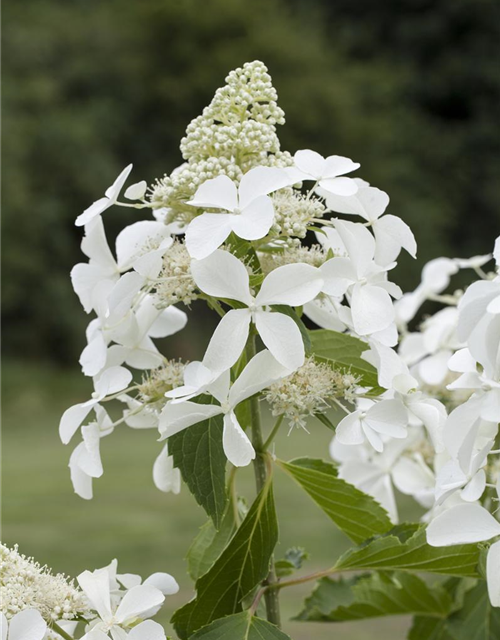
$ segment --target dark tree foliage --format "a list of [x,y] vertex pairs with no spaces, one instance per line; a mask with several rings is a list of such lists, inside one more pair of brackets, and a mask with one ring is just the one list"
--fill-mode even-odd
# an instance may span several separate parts
[[[304,147],[350,156],[362,163],[362,176],[391,194],[391,209],[412,225],[419,244],[419,264],[440,254],[461,255],[487,251],[499,230],[498,189],[500,138],[496,114],[500,94],[499,5],[493,0],[392,0],[378,4],[365,0],[305,1],[265,0],[181,0],[141,0],[137,2],[118,0],[10,0],[4,8],[4,138],[3,303],[5,352],[72,361],[83,347],[81,333],[86,320],[69,283],[69,269],[79,258],[80,231],[73,226],[75,216],[99,196],[128,162],[134,161],[134,178],[152,180],[180,164],[178,145],[187,123],[207,104],[229,70],[251,59],[262,59],[269,68],[288,121],[280,132],[283,147],[292,151]],[[115,208],[105,214],[110,237],[137,214]],[[398,270],[403,285],[414,286],[417,276],[414,263],[404,257]]]

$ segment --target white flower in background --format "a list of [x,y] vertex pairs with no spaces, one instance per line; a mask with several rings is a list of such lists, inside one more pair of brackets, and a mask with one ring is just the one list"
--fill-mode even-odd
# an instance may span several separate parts
[[419,332],[408,333],[402,337],[399,349],[399,354],[415,376],[425,384],[431,386],[442,386],[449,380],[450,374],[448,363],[454,352],[464,346],[464,343],[459,341],[457,333],[458,311],[456,307],[450,306],[442,309],[424,321],[421,326]]
[[358,187],[355,181],[351,178],[344,177],[344,175],[358,169],[360,164],[354,162],[348,158],[340,156],[330,156],[325,158],[315,151],[309,150],[298,150],[294,156],[294,167],[286,170],[291,179],[294,183],[309,180],[316,182],[318,186],[331,193],[341,195],[348,196],[357,192]]
[[430,508],[434,502],[434,474],[418,451],[412,451],[423,441],[422,432],[417,429],[411,431],[406,439],[393,439],[384,437],[384,452],[377,452],[366,442],[359,446],[343,445],[335,436],[330,443],[330,455],[339,465],[339,476],[359,489],[375,498],[388,512],[393,523],[397,523],[399,519],[394,487],[406,495],[410,495],[423,506]]
[[406,293],[399,299],[395,305],[398,324],[404,325],[414,318],[422,304],[428,299],[432,299],[446,289],[450,283],[451,276],[457,273],[459,268],[455,261],[451,259],[442,257],[429,261],[424,267],[422,271],[421,282],[413,292]]
[[277,168],[257,167],[247,172],[242,178],[238,187],[229,177],[223,175],[205,182],[199,187],[189,205],[199,208],[221,209],[229,213],[204,213],[193,220],[189,225],[186,232],[186,245],[191,257],[198,259],[205,258],[215,251],[226,239],[231,232],[246,240],[254,240],[262,238],[268,233],[273,223],[274,215],[273,203],[268,194],[287,185],[289,180],[285,172]]
[[69,443],[74,434],[90,412],[94,408],[108,395],[112,395],[124,390],[128,386],[132,379],[132,373],[123,367],[117,366],[106,370],[99,376],[94,379],[94,391],[90,400],[83,403],[76,404],[65,411],[60,421],[59,430],[61,441],[65,444]]
[[[335,226],[347,250],[348,258],[332,258],[319,267],[324,279],[323,292],[336,297],[347,295],[349,301],[353,328],[358,335],[364,336],[385,330],[394,322],[395,314],[391,296],[398,298],[402,293],[397,285],[387,281],[386,273],[393,265],[382,267],[374,262],[376,244],[373,235],[361,224],[336,220]],[[341,315],[341,321],[346,318]]]
[[328,208],[338,213],[358,215],[368,222],[372,228],[376,239],[376,248],[374,256],[375,262],[383,266],[388,265],[396,259],[403,247],[415,259],[417,250],[415,238],[409,226],[401,219],[391,214],[383,215],[389,203],[389,197],[387,193],[356,179],[359,188],[355,194],[349,196],[337,195],[325,191],[320,193],[325,196],[325,201]]
[[112,185],[105,191],[105,196],[96,201],[80,215],[77,218],[75,224],[78,226],[84,226],[93,219],[103,213],[107,209],[116,203],[122,189],[132,169],[133,165],[129,164],[120,174]]
[[389,436],[393,438],[407,438],[408,413],[402,402],[394,399],[380,401],[376,403],[370,400],[360,399],[356,410],[344,417],[339,423],[336,430],[336,437],[341,444],[350,445],[361,445],[366,439],[376,451],[381,452],[384,448],[383,436]]
[[53,575],[48,567],[42,566],[33,559],[20,554],[16,545],[11,549],[0,543],[0,612],[9,620],[25,610],[36,610],[47,622],[70,620],[78,616],[87,615],[89,608],[85,597],[64,574]]
[[299,328],[291,317],[271,309],[271,305],[300,306],[315,298],[323,286],[323,280],[320,271],[314,267],[304,264],[291,264],[275,269],[264,280],[258,294],[254,297],[250,289],[249,274],[244,264],[233,255],[225,251],[217,250],[209,257],[199,261],[193,261],[192,268],[193,277],[199,289],[212,297],[235,300],[244,304],[246,308],[230,310],[222,319],[215,331],[208,346],[203,362],[206,367],[213,371],[224,371],[233,366],[240,356],[246,343],[250,327],[250,322],[253,322],[263,342],[279,363],[290,370],[294,370],[303,364],[305,355],[303,341]]
[[110,579],[110,572],[108,567],[91,572],[86,570],[78,576],[77,580],[82,590],[97,613],[98,619],[92,622],[86,638],[98,638],[97,631],[107,634],[111,633],[113,640],[120,640],[127,637],[123,630],[134,626],[137,622],[155,614],[164,602],[165,597],[161,590],[151,584],[140,584],[131,588],[120,594],[119,600],[112,592],[112,583]]
[[252,444],[239,423],[234,410],[238,404],[267,387],[274,382],[290,374],[289,370],[279,364],[269,351],[265,350],[260,352],[250,360],[236,381],[230,387],[230,377],[229,370],[219,377],[216,383],[210,386],[210,392],[220,404],[202,404],[186,401],[177,403],[169,402],[161,412],[159,427],[162,438],[167,438],[199,422],[218,415],[224,415],[223,446],[227,458],[235,466],[247,466],[255,457],[255,451]]
[[27,609],[15,615],[8,621],[3,612],[0,617],[0,636],[1,640],[43,640],[47,630],[47,625],[38,611],[34,609]]
[[443,435],[444,426],[447,418],[446,410],[444,406],[441,402],[434,398],[427,397],[422,391],[418,390],[418,381],[410,375],[402,373],[397,375],[392,379],[391,386],[395,398],[399,399],[405,406],[409,414],[409,422],[413,425],[422,425],[426,428],[436,453],[442,452],[444,448]]

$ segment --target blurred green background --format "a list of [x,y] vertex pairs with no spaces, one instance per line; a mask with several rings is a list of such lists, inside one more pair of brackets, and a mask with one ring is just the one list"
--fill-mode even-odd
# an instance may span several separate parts
[[[391,194],[391,211],[411,224],[419,245],[418,264],[403,256],[396,276],[402,287],[414,287],[423,262],[438,255],[463,256],[489,251],[500,229],[499,196],[500,3],[491,0],[251,0],[5,0],[3,10],[3,294],[3,540],[69,574],[104,564],[117,555],[124,571],[170,570],[181,581],[182,593],[166,606],[165,618],[190,595],[183,557],[203,515],[185,490],[180,497],[162,495],[151,485],[151,466],[158,449],[154,434],[122,430],[104,443],[105,477],[96,483],[95,500],[89,504],[73,496],[66,467],[69,452],[57,439],[57,424],[64,408],[85,398],[90,390],[75,364],[84,343],[85,316],[70,286],[69,270],[80,258],[81,230],[74,227],[74,218],[103,192],[125,165],[134,161],[134,179],[152,181],[180,164],[179,143],[188,122],[207,105],[229,70],[255,58],[266,62],[288,121],[279,131],[283,149],[314,148],[322,153],[346,155],[362,163],[361,176]],[[278,486],[283,547],[299,543],[312,550],[311,571],[333,560],[345,543],[325,518],[283,477]],[[294,640],[403,637],[407,620],[328,627],[288,624]],[[190,328],[164,343],[168,355],[199,358],[213,319],[194,315]],[[304,452],[327,457],[328,432],[318,423],[309,435],[300,432],[280,438],[278,454],[287,458]],[[116,208],[105,217],[110,238],[137,215]],[[291,616],[307,589],[285,595],[285,613]],[[250,490],[251,477],[243,472],[242,487]]]

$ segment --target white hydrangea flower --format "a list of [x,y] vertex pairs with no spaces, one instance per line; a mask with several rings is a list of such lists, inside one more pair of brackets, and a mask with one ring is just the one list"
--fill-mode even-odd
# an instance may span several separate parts
[[239,423],[234,410],[238,404],[267,387],[275,381],[288,375],[290,371],[277,362],[269,351],[265,350],[260,352],[250,360],[236,381],[230,386],[230,371],[226,371],[207,387],[207,391],[221,404],[201,404],[188,401],[167,403],[160,417],[159,429],[163,439],[167,438],[199,422],[218,415],[224,415],[223,446],[227,458],[235,466],[247,466],[255,457],[255,451],[252,444]]
[[290,177],[293,183],[300,182],[304,180],[312,180],[320,187],[326,191],[333,194],[348,196],[355,194],[358,189],[356,182],[351,178],[344,177],[344,174],[354,171],[360,167],[360,164],[341,156],[329,156],[326,159],[318,153],[308,149],[297,151],[294,156],[294,167],[286,170]]

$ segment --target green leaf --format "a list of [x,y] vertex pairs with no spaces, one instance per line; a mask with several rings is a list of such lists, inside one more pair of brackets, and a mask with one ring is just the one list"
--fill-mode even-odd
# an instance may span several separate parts
[[295,481],[299,484],[338,527],[355,542],[359,543],[374,535],[386,532],[391,528],[392,524],[387,513],[374,499],[338,477],[335,467],[322,461],[305,459],[299,459],[288,463],[278,460],[279,465],[293,477]]
[[439,624],[432,624],[428,617],[416,617],[408,636],[409,640],[498,640],[500,636],[500,609],[491,606],[488,595],[486,582],[482,580],[464,594],[461,608],[454,612]]
[[172,621],[181,640],[186,640],[191,634],[221,617],[240,612],[242,608],[241,602],[268,574],[270,561],[278,536],[278,528],[271,485],[267,485],[260,492],[240,527],[226,548],[209,571],[196,582],[196,597],[174,614]]
[[[225,484],[226,457],[224,453],[222,441],[223,423],[223,416],[216,416],[192,426],[168,438],[169,452],[173,455],[175,467],[179,468],[183,479],[196,500],[213,520],[215,527],[219,528],[224,514],[227,502],[227,494]],[[207,397],[200,400],[206,401]]]
[[294,308],[284,305],[272,305],[273,310],[277,312],[281,313],[292,318],[297,325],[300,331],[303,341],[306,354],[310,354],[312,347],[310,337],[310,332],[307,328]]
[[216,620],[193,635],[189,640],[291,640],[290,637],[281,631],[275,626],[265,620],[251,616],[248,611],[247,611]]
[[400,570],[415,572],[429,572],[448,575],[478,577],[477,567],[479,556],[478,545],[461,545],[436,548],[427,544],[424,526],[406,524],[395,527],[385,535],[374,538],[357,548],[351,549],[341,556],[335,566],[338,570],[352,569],[363,570],[367,569]]
[[226,242],[229,251],[239,259],[250,266],[255,274],[260,274],[261,270],[261,266],[255,249],[250,242],[239,237],[235,234],[231,233]]
[[301,547],[292,547],[285,552],[285,556],[282,559],[275,561],[275,569],[277,577],[280,578],[291,575],[297,570],[301,568],[303,563],[310,555]]
[[227,545],[236,529],[232,500],[228,504],[219,530],[216,529],[211,518],[201,527],[199,532],[193,541],[187,553],[188,571],[191,578],[195,581],[207,572],[222,552]]
[[377,371],[373,366],[361,358],[361,354],[370,347],[361,340],[350,335],[330,330],[321,329],[308,332],[311,344],[311,352],[316,360],[327,363],[336,370],[343,369],[360,378],[363,386],[371,387],[374,393],[379,393],[383,391],[378,384]]
[[328,577],[322,578],[318,583],[312,594],[306,600],[304,609],[296,619],[300,620],[330,622],[338,622],[386,616],[414,614],[443,618],[451,611],[452,600],[444,588],[436,585],[430,587],[421,579],[414,575],[398,573],[389,576],[384,574],[374,573],[346,579],[334,580]]

